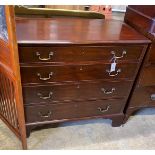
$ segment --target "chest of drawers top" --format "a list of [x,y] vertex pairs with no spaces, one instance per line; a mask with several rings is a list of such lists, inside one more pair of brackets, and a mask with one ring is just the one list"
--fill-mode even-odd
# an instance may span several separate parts
[[150,41],[142,35],[126,24],[124,22],[116,20],[112,20],[92,19],[68,18],[49,18],[51,19],[45,18],[47,19],[39,18],[38,19],[32,18],[17,18],[16,20],[17,38],[18,45],[23,44],[21,45],[28,44],[82,44],[104,44],[109,43],[107,44],[116,43],[149,43]]

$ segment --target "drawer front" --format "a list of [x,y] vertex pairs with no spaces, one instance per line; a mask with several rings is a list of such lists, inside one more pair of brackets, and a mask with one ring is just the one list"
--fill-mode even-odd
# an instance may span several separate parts
[[50,105],[46,105],[30,106],[26,106],[25,109],[25,113],[26,123],[30,123],[37,122],[60,120],[71,119],[88,117],[104,115],[116,114],[121,112],[123,107],[125,103],[124,100],[102,100],[98,101],[81,102],[65,103],[67,104]]
[[155,106],[155,86],[148,86],[144,87],[139,87],[135,89],[130,102],[129,106],[132,107],[144,107],[151,106]]
[[67,47],[19,47],[19,53],[20,63],[40,63],[69,62],[89,61],[110,61],[113,57],[117,57],[119,61],[120,60],[130,60],[136,61],[140,58],[143,47],[144,46],[123,46],[125,47],[117,46],[112,47],[110,46],[101,46],[97,47],[93,46],[87,47],[77,46],[79,47],[74,46],[70,47],[71,46]]
[[23,87],[23,92],[24,104],[30,104],[49,103],[58,103],[64,101],[71,101],[76,100],[74,101],[89,100],[101,99],[116,98],[121,98],[127,96],[128,96],[132,82],[129,82],[123,81],[121,82],[106,82],[82,83],[76,84],[60,85],[42,86],[32,87],[34,86],[27,87]]
[[111,64],[88,65],[76,65],[56,66],[48,66],[28,67],[21,67],[21,75],[22,83],[43,83],[52,82],[71,81],[89,80],[102,79],[109,79],[113,80],[120,79],[133,79],[136,72],[137,66],[137,64],[129,64],[125,63],[127,64],[117,64],[115,71],[111,72],[110,73],[111,68]]
[[155,51],[154,53],[155,49],[155,42],[152,42],[152,43],[148,51],[149,53],[149,58],[148,59],[149,63],[155,64]]
[[147,65],[149,66],[145,66],[143,67],[141,73],[140,71],[140,75],[138,85],[141,86],[151,86],[155,84],[155,65]]

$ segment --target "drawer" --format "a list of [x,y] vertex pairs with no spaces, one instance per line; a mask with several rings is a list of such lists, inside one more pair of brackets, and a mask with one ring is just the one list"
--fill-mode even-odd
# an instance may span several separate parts
[[149,55],[148,60],[149,63],[155,64],[155,51],[154,53],[155,49],[155,42],[152,42],[152,43],[149,49],[148,50]]
[[58,47],[19,47],[19,53],[20,63],[40,63],[69,62],[89,61],[107,61],[109,62],[115,55],[115,57],[119,57],[118,60],[123,60],[136,61],[140,58],[143,47],[144,46],[129,46],[123,45],[125,46],[92,46],[88,47],[82,46],[78,46]]
[[40,122],[47,121],[56,121],[74,119],[87,117],[100,116],[108,115],[112,114],[116,114],[122,112],[122,108],[124,107],[125,101],[123,100],[100,100],[98,101],[80,102],[75,102],[63,104],[59,104],[53,105],[54,104],[48,105],[29,106],[26,106],[25,109],[25,115],[26,123]]
[[141,69],[138,85],[141,86],[151,86],[155,84],[155,65],[149,65],[147,66],[143,66],[143,68]]
[[21,77],[22,83],[45,83],[50,82],[75,81],[87,80],[104,79],[109,79],[113,80],[120,79],[134,79],[135,74],[137,70],[137,64],[127,63],[129,64],[126,63],[122,64],[117,64],[115,71],[111,72],[110,73],[111,64],[107,64],[89,65],[75,65],[55,66],[44,66],[28,67],[30,66],[25,67],[21,67]]
[[121,98],[127,96],[128,96],[132,83],[132,82],[123,81],[121,82],[95,82],[89,83],[89,82],[73,84],[62,85],[58,84],[60,85],[36,86],[29,86],[23,87],[23,92],[24,104],[30,104],[49,103],[55,103],[64,101],[71,101],[76,100],[74,101],[89,100],[101,99],[116,98]]
[[130,102],[129,106],[132,107],[144,107],[151,106],[155,106],[155,86],[147,86],[143,87],[139,87],[135,89]]

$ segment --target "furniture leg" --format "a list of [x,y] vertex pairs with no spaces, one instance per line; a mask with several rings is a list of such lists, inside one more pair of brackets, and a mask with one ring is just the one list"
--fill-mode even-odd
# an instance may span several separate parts
[[117,116],[116,116],[112,118],[112,127],[118,127],[122,125],[123,124],[124,116],[126,115],[122,114]]

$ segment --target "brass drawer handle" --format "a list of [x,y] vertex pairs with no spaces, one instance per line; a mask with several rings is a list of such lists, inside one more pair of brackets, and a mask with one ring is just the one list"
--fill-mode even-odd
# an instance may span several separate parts
[[40,112],[39,111],[39,116],[43,118],[50,118],[52,114],[52,112],[50,111],[48,111],[47,114],[43,114]]
[[111,51],[111,54],[113,54],[113,58],[111,59],[119,59],[124,57],[124,54],[125,56],[127,52],[125,51],[123,51],[121,56],[116,56],[115,51]]
[[103,113],[108,111],[110,109],[110,105],[109,105],[104,109],[100,107],[97,108],[99,111]]
[[113,88],[110,90],[112,91],[109,91],[105,90],[107,89],[101,88],[101,91],[105,92],[103,93],[105,94],[109,95],[107,94],[111,94],[117,89]]
[[151,94],[150,98],[151,96],[151,100],[155,101],[155,94]]
[[[108,70],[105,71],[109,73],[109,76],[113,76],[113,77],[118,75],[121,71],[121,69],[119,69],[115,72],[117,73],[113,72],[115,71],[111,72]],[[115,73],[115,74],[111,74],[114,73]]]
[[37,93],[37,95],[38,95],[40,99],[46,100],[51,98],[53,94],[53,92],[50,92],[48,96],[42,96],[42,94],[41,93]]
[[46,61],[51,60],[51,58],[54,54],[54,52],[50,52],[48,58],[41,58],[40,54],[41,55],[39,52],[36,52],[36,55],[40,58],[38,59],[42,61]]
[[42,78],[40,73],[37,73],[37,75],[41,81],[42,80],[45,81],[51,79],[51,78],[53,74],[53,72],[50,72],[47,78]]

